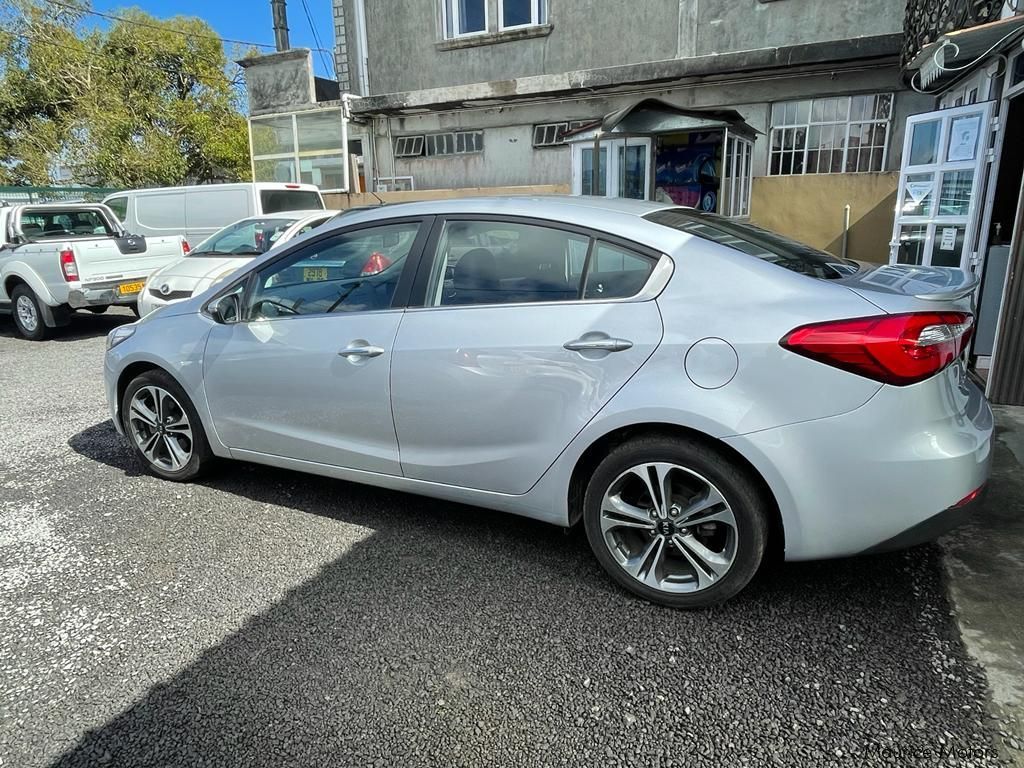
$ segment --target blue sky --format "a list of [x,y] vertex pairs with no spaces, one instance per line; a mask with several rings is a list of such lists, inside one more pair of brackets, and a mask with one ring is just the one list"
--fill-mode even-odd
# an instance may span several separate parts
[[[128,7],[138,7],[156,17],[165,18],[177,15],[195,16],[206,20],[220,36],[272,45],[274,41],[270,0],[137,0],[133,2],[117,2],[113,0],[93,0],[93,10],[116,15],[118,10]],[[289,0],[287,7],[291,46],[316,48],[301,0]],[[332,49],[334,44],[332,5],[331,0],[305,0],[324,48]],[[328,72],[319,54],[314,51],[314,60],[317,75],[328,77],[333,76],[333,70]],[[333,67],[332,56],[326,53],[327,62]],[[230,56],[234,47],[230,45],[226,49]],[[94,17],[95,22],[103,23],[103,19]]]

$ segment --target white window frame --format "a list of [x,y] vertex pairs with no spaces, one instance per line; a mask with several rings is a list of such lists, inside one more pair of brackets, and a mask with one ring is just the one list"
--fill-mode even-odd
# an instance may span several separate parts
[[[483,130],[470,130],[468,131],[449,131],[425,135],[423,157],[450,157],[459,155],[482,154],[484,150]],[[459,149],[459,136],[479,135],[479,148],[475,148],[478,140],[473,139],[474,149]],[[443,138],[444,145],[449,145],[449,136],[452,152],[437,152],[431,153],[428,148],[431,143],[436,147],[437,142]],[[463,138],[463,148],[468,140]]]
[[[425,146],[425,138],[423,134],[417,135],[410,135],[395,137],[394,156],[397,159],[405,159],[424,156]],[[419,152],[399,152],[399,147],[405,144],[412,144],[413,148],[419,146]]]
[[[509,26],[504,26],[504,5],[507,0],[498,0],[498,28],[500,31],[522,29],[536,26],[540,26],[547,23],[547,0],[528,0],[531,8],[531,21],[521,24]],[[450,2],[454,0],[446,0],[446,2]]]
[[[484,22],[483,29],[464,33],[459,31],[461,27],[459,12],[459,0],[441,0],[441,28],[444,39],[459,39],[488,34],[490,29],[489,4],[488,0],[483,0],[484,10]],[[451,17],[451,28],[448,22]]]
[[[895,109],[895,95],[889,92],[866,94],[854,94],[805,99],[789,100],[772,104],[769,116],[768,157],[767,176],[823,175],[837,173],[867,173],[884,171],[887,167],[892,129],[892,122]],[[850,147],[850,130],[852,124],[863,125],[884,125],[885,131],[882,149],[881,167],[877,169],[872,168],[862,171],[846,171]],[[840,171],[808,171],[809,155],[812,149],[808,140],[810,129],[815,127],[842,127],[842,158]],[[782,131],[804,129],[803,163],[801,172],[781,172],[781,162],[779,172],[772,172],[773,155],[780,154],[774,150],[776,133]],[[853,120],[850,115],[853,98],[859,96],[890,97],[889,117],[883,119],[871,118]],[[845,99],[845,118],[841,120],[821,121],[813,121],[814,104],[816,100]],[[804,122],[775,124],[773,115],[776,104],[787,104],[805,102],[808,106],[808,119]],[[833,152],[837,148],[833,144]]]
[[[329,111],[337,111],[339,122],[341,118],[341,109],[316,109],[251,117],[249,119],[249,139],[252,177],[256,181],[256,165],[258,161],[273,160],[291,160],[295,183],[301,183],[302,179],[301,163],[302,159],[339,156],[344,159],[346,154],[346,146],[341,146],[336,149],[299,150],[298,120],[301,115]],[[262,120],[289,118],[291,123],[292,146],[290,151],[256,155],[253,146],[253,123],[258,125]],[[356,141],[361,141],[364,148],[368,146],[369,136],[350,133],[348,140],[350,145]],[[321,189],[322,192],[347,192],[343,188]]]

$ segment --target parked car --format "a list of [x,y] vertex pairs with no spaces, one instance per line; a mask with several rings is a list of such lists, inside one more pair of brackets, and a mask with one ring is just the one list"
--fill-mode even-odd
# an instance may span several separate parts
[[11,312],[18,332],[27,339],[41,340],[54,328],[68,324],[75,308],[102,312],[112,305],[127,305],[133,307],[150,272],[182,256],[184,246],[181,236],[147,237],[127,233],[112,212],[105,205],[77,203],[0,206],[0,311]]
[[326,208],[318,188],[310,184],[264,183],[258,182],[218,184],[133,190],[113,194],[103,199],[129,230],[150,236],[181,235],[192,245],[199,243],[222,228],[242,218],[294,211],[321,210]]
[[[779,547],[790,560],[830,558],[909,545],[932,536],[967,512],[988,476],[993,429],[992,410],[965,372],[962,356],[972,328],[974,277],[955,269],[857,264],[715,214],[661,204],[601,198],[456,200],[402,204],[340,218],[297,242],[255,258],[218,289],[111,332],[105,366],[107,395],[114,423],[152,473],[171,480],[191,480],[219,457],[247,460],[517,513],[567,527],[581,520],[598,561],[618,583],[645,599],[679,607],[703,606],[733,596],[751,580],[769,547]],[[315,267],[322,255],[340,248],[388,259],[385,269],[365,276]]]
[[327,210],[283,212],[272,216],[258,216],[242,219],[218,231],[180,259],[152,273],[141,293],[138,304],[140,315],[145,315],[166,304],[185,299],[205,290],[216,282],[224,279],[253,258],[308,232],[337,215],[339,211]]

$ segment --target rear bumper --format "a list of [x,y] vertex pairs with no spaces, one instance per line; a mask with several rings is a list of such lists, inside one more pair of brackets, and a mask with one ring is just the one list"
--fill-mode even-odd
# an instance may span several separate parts
[[111,284],[86,285],[69,290],[68,297],[68,304],[73,308],[84,308],[92,306],[128,305],[136,302],[139,297],[138,293],[122,295],[118,292],[118,286],[124,283],[137,281],[124,280]]
[[908,387],[884,387],[862,407],[846,414],[725,439],[756,466],[776,496],[783,522],[787,560],[821,559],[908,546],[932,538],[971,513],[971,506],[952,510],[963,498],[984,485],[989,475],[993,430],[992,412],[982,393],[957,365],[928,381]]
[[925,520],[887,540],[865,550],[863,554],[872,554],[904,549],[937,539],[946,532],[965,524],[973,517],[986,494],[987,486],[983,486],[970,501],[953,506]]

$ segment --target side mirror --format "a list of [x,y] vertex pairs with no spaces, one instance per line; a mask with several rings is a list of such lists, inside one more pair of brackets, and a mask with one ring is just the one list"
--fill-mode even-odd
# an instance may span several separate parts
[[208,310],[211,317],[217,322],[221,324],[231,324],[239,321],[241,311],[240,296],[236,293],[231,293],[221,297],[208,306]]

